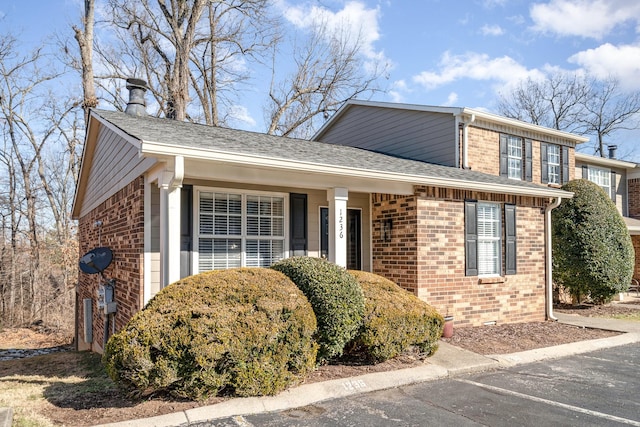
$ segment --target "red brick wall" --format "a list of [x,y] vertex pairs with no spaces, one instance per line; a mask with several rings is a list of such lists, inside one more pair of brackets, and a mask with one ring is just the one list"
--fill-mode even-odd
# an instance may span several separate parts
[[640,219],[640,178],[635,178],[627,180],[628,190],[628,211],[629,217],[633,218]]
[[[373,210],[371,214],[372,220],[372,256],[373,260],[372,271],[391,280],[416,294],[418,290],[417,247],[417,196],[404,196],[373,194],[372,199]],[[383,242],[381,238],[382,221],[392,219],[393,228],[391,234],[391,241]]]
[[635,263],[634,267],[633,278],[640,280],[640,235],[631,235],[631,238],[635,253]]
[[[479,193],[467,191],[424,187],[416,189],[416,195],[403,197],[378,195],[373,196],[372,217],[374,221],[373,246],[373,270],[411,291],[436,308],[442,314],[454,315],[456,325],[479,325],[489,321],[504,323],[545,320],[544,214],[544,203],[542,199]],[[517,237],[518,253],[517,266],[518,274],[489,279],[465,275],[464,222],[464,199],[472,199],[517,204]],[[382,218],[394,218],[391,242],[385,243],[380,240],[380,223]]]
[[[131,317],[142,308],[143,299],[144,216],[144,177],[139,177],[89,213],[79,219],[79,248],[80,256],[97,246],[108,246],[113,252],[113,261],[105,272],[106,278],[116,278],[115,292],[117,305],[115,317],[115,331],[122,329]],[[78,287],[78,315],[79,335],[78,340],[80,349],[88,346],[83,341],[84,324],[83,299],[90,297],[93,301],[93,342],[90,348],[94,351],[102,352],[104,332],[104,315],[97,310],[96,300],[99,276],[80,273]],[[102,227],[94,227],[95,221],[102,221]]]
[[[500,175],[500,158],[499,145],[500,132],[470,126],[468,130],[468,162],[471,169],[477,171],[487,173],[493,175]],[[532,140],[532,182],[541,184],[541,156],[540,141]],[[575,148],[569,148],[569,180],[575,179]]]

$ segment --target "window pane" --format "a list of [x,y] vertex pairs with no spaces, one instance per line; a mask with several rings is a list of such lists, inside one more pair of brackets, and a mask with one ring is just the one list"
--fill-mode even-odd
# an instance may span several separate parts
[[609,195],[610,189],[610,174],[611,176],[610,170],[606,169],[589,166],[588,169],[588,180],[593,182],[602,187],[605,192]]
[[201,238],[199,241],[199,272],[204,271],[237,267],[241,266],[241,239],[205,239]]
[[285,198],[279,197],[205,192],[201,192],[199,202],[199,263],[198,267],[200,271],[238,267],[243,265],[267,267],[284,257]]
[[558,184],[560,183],[560,147],[557,145],[548,144],[547,147],[547,168],[548,182]]
[[518,137],[512,136],[508,136],[508,177],[512,179],[522,179],[522,139]]
[[500,221],[500,211],[499,204],[479,203],[477,207],[478,254],[478,274],[500,274],[500,269],[501,226]]
[[280,260],[284,257],[284,244],[283,240],[247,240],[246,245],[246,265],[252,267],[267,267]]

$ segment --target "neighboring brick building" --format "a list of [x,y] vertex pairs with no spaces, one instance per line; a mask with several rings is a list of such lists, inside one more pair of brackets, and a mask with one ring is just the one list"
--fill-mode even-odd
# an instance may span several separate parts
[[640,277],[640,172],[636,163],[615,159],[616,146],[609,146],[609,157],[592,156],[580,153],[576,153],[575,172],[576,178],[587,179],[601,186],[606,193],[610,196],[624,220],[631,237],[635,252],[636,259],[633,277],[638,281]]
[[[83,253],[100,245],[112,248],[114,260],[104,274],[115,279],[116,314],[100,314],[95,303],[99,278],[81,273],[78,286],[78,346],[101,352],[105,336],[118,329],[159,290],[182,277],[206,270],[239,266],[267,266],[279,259],[295,255],[321,256],[348,268],[370,271],[386,276],[435,306],[443,314],[454,315],[458,325],[543,320],[550,313],[550,212],[560,199],[572,196],[556,187],[574,174],[574,146],[584,138],[473,110],[430,107],[348,103],[315,137],[328,143],[293,139],[153,118],[135,111],[128,113],[93,110],[90,115],[73,215],[80,223],[80,246]],[[105,321],[110,319],[114,329],[105,331]]]

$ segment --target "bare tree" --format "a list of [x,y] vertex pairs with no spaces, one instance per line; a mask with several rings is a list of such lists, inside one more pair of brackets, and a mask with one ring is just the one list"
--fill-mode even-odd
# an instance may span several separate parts
[[501,95],[499,100],[498,111],[503,115],[547,127],[565,131],[582,133],[584,129],[577,119],[583,114],[584,104],[587,99],[590,89],[588,82],[575,74],[557,73],[544,80],[534,80],[530,78],[522,82],[510,93]]
[[163,86],[166,90],[166,103],[164,107],[166,117],[182,121],[186,118],[189,99],[190,74],[189,67],[190,55],[194,48],[200,41],[197,37],[197,28],[206,5],[206,0],[157,0],[155,4],[152,0],[135,1],[131,0],[110,0],[109,4],[113,17],[113,22],[116,26],[129,32],[136,37],[136,42],[141,47],[147,45],[162,63],[163,79]]
[[624,129],[629,130],[638,128],[640,124],[640,92],[622,93],[619,87],[619,83],[616,79],[610,78],[600,82],[594,80],[590,86],[590,92],[583,105],[585,113],[578,116],[578,122],[584,126],[584,133],[593,135],[597,138],[596,152],[602,157],[606,156],[604,149],[604,139],[615,131]]
[[145,0],[141,2],[130,0],[110,0],[113,26],[117,29],[118,46],[96,45],[98,59],[109,72],[97,75],[98,80],[109,79],[105,84],[100,83],[115,104],[120,101],[118,88],[113,86],[111,79],[128,77],[135,75],[145,79],[150,85],[150,91],[160,109],[159,115],[205,123],[216,126],[224,124],[240,84],[249,82],[251,68],[245,63],[259,63],[276,36],[277,20],[271,14],[270,2],[266,0],[221,0],[213,1]]
[[[11,308],[12,314],[5,313],[4,319],[12,323],[22,323],[35,320],[36,316],[65,309],[63,307],[52,308],[53,284],[57,283],[57,275],[52,273],[50,260],[41,255],[49,252],[48,235],[59,246],[61,241],[67,242],[72,225],[68,218],[70,203],[59,201],[60,189],[53,185],[52,170],[62,170],[69,164],[66,160],[55,155],[63,122],[79,104],[67,99],[61,99],[50,91],[61,76],[41,48],[25,54],[14,38],[8,37],[4,39],[5,53],[0,62],[0,123],[2,127],[2,144],[0,148],[0,166],[7,174],[7,182],[1,183],[6,191],[8,204],[2,211],[4,239],[8,239],[8,254],[2,257],[3,267],[9,277],[4,281],[2,298],[9,301],[3,306]],[[47,160],[48,152],[55,156],[55,163]],[[68,289],[62,289],[60,293],[68,297]]]
[[265,54],[278,38],[277,32],[278,20],[270,15],[269,0],[229,0],[208,3],[205,15],[208,31],[202,35],[202,42],[198,44],[191,55],[192,71],[192,87],[202,109],[204,123],[215,126],[224,125],[234,100],[234,94],[238,91],[240,84],[248,83],[251,77],[250,68],[245,65],[245,60],[249,60],[253,63],[261,63]]
[[277,81],[277,66],[274,53],[274,60],[271,85],[269,93],[270,101],[265,113],[268,121],[267,133],[286,136],[310,136],[320,121],[324,120],[346,101],[364,94],[371,94],[377,90],[376,82],[386,71],[388,65],[378,63],[368,64],[361,52],[362,46],[362,39],[359,34],[354,35],[344,28],[332,32],[325,23],[317,23],[313,28],[307,41],[294,50],[293,59],[296,69],[283,80]]
[[84,0],[84,14],[82,18],[82,28],[73,25],[74,35],[79,47],[80,60],[81,64],[80,68],[82,76],[82,85],[84,94],[84,98],[82,105],[84,111],[85,123],[88,119],[89,109],[97,106],[98,102],[95,91],[93,67],[93,43],[95,4],[95,0]]
[[605,138],[620,129],[637,129],[640,121],[640,92],[622,93],[617,80],[610,78],[603,81],[574,74],[558,73],[545,80],[527,80],[521,83],[510,93],[501,95],[497,109],[503,115],[539,125],[582,135],[590,135],[596,138],[594,152],[604,157]]

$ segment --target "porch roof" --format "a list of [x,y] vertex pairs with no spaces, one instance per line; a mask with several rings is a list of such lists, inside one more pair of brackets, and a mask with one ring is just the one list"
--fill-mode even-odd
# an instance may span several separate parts
[[340,145],[270,135],[248,131],[209,126],[147,116],[137,117],[121,112],[101,110],[92,110],[92,115],[105,125],[121,135],[137,147],[141,156],[164,158],[182,156],[186,159],[206,160],[267,168],[334,175],[364,179],[400,182],[423,185],[530,196],[570,198],[572,193],[557,189],[473,171],[422,162]]

